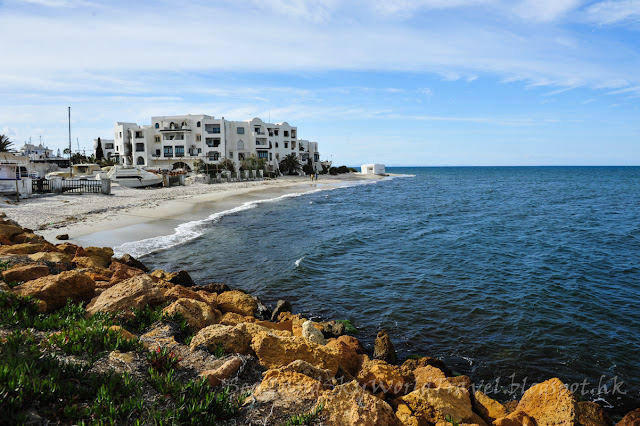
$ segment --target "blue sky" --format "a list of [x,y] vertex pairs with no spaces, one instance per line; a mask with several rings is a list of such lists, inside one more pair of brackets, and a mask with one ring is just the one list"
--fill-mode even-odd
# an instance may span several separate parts
[[95,137],[112,138],[114,121],[130,121],[149,125],[151,115],[207,114],[239,121],[255,116],[274,122],[285,121],[297,126],[299,137],[320,142],[321,158],[348,165],[375,162],[396,165],[639,165],[640,157],[640,0],[598,1],[564,0],[258,0],[182,1],[0,0],[0,133],[8,134],[17,146],[28,140],[61,149],[68,145],[67,107],[71,107],[73,148],[90,149]]

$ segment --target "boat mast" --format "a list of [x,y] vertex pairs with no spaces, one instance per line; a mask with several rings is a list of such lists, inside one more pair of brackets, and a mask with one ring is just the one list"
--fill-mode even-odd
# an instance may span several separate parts
[[68,108],[68,127],[69,147],[69,159],[70,177],[74,176],[73,175],[73,170],[71,166],[72,164],[72,151],[71,146],[72,148],[71,139],[71,134],[70,113],[70,105]]

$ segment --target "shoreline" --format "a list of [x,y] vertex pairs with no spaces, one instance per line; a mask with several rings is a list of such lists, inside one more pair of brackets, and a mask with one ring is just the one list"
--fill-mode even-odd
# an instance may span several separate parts
[[117,247],[123,244],[173,234],[179,225],[206,219],[212,215],[235,209],[252,202],[262,202],[279,197],[336,188],[354,183],[381,180],[386,176],[349,174],[335,176],[321,175],[318,181],[311,182],[308,176],[286,176],[273,180],[209,184],[196,183],[192,185],[153,189],[133,189],[112,185],[112,195],[90,194],[71,194],[39,196],[24,200],[17,204],[7,204],[3,210],[10,219],[18,221],[21,225],[36,231],[51,243],[60,243],[56,236],[66,234],[70,237],[67,242],[81,245]]

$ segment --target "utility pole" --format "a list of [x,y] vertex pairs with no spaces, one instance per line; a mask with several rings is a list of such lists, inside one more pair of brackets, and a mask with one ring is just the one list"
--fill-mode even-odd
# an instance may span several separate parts
[[73,170],[71,166],[72,151],[71,138],[71,133],[70,114],[70,105],[68,108],[68,129],[69,135],[68,133],[69,141],[69,163],[70,173],[70,177],[72,177],[72,170]]

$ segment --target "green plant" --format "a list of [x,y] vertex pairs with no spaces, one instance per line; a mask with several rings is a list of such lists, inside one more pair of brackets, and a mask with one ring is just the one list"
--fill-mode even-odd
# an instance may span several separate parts
[[214,352],[213,350],[213,355],[217,358],[221,358],[225,355],[225,351],[224,347],[221,343],[217,343]]
[[155,350],[148,352],[146,356],[147,360],[151,366],[151,368],[161,373],[164,373],[174,369],[178,364],[181,358],[167,347],[157,347]]
[[323,404],[318,404],[311,412],[303,414],[297,414],[292,416],[285,422],[285,426],[302,425],[309,425],[317,419],[323,408]]
[[354,326],[350,320],[336,320],[336,323],[340,323],[343,324],[347,333],[356,334],[358,333],[358,329]]
[[0,271],[3,271],[9,269],[10,265],[11,265],[11,261],[7,260],[0,260]]
[[445,420],[450,423],[451,423],[452,426],[459,426],[459,422],[454,419],[453,418],[450,414],[448,414],[445,416]]
[[154,307],[147,306],[143,309],[132,308],[133,317],[129,319],[124,319],[120,321],[120,325],[132,332],[138,334],[143,333],[153,324],[160,321],[164,322],[171,321],[175,322],[180,328],[182,340],[181,342],[188,346],[195,333],[195,332],[189,325],[181,314],[177,313],[170,315],[163,314],[163,309],[171,303],[166,301],[165,303]]

